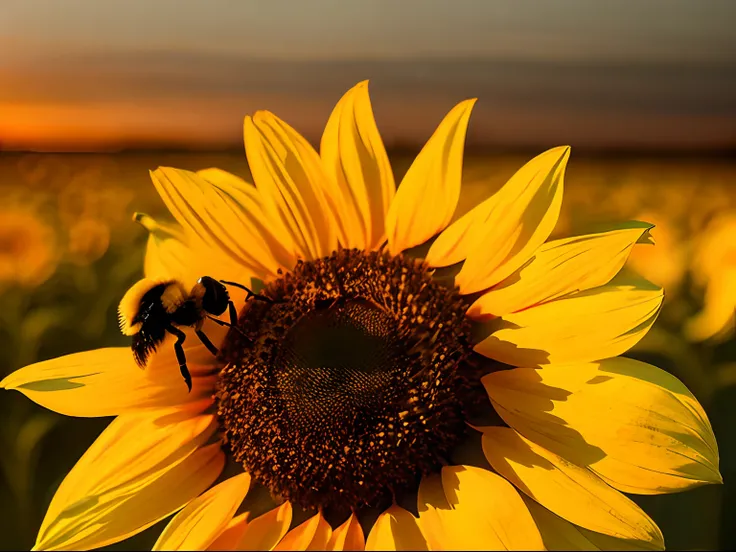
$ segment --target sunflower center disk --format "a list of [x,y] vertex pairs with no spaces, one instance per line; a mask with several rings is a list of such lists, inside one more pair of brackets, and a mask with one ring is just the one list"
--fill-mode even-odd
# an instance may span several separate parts
[[298,264],[294,271],[282,276],[261,292],[278,302],[251,301],[240,315],[239,326],[246,338],[232,331],[223,352],[226,363],[218,383],[218,413],[230,451],[246,470],[277,494],[306,508],[318,507],[341,512],[385,504],[397,493],[416,484],[420,476],[438,469],[464,432],[462,409],[457,399],[458,367],[469,352],[468,326],[463,313],[467,307],[456,292],[432,281],[425,264],[407,258],[344,249],[324,259]]
[[289,418],[306,430],[318,431],[322,428],[335,425],[356,426],[364,421],[366,415],[379,409],[388,400],[396,398],[395,387],[401,372],[401,348],[394,336],[398,330],[395,323],[386,313],[364,301],[354,301],[323,306],[304,317],[288,332],[276,364],[282,368],[275,373],[275,380]]

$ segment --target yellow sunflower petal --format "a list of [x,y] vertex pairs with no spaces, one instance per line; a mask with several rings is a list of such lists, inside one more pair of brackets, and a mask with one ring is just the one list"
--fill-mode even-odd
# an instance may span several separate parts
[[[270,252],[251,214],[227,193],[229,188],[223,186],[217,187],[196,173],[184,170],[167,167],[161,167],[150,173],[152,181],[167,207],[182,227],[192,235],[194,240],[200,241],[207,246],[200,249],[209,253],[212,260],[209,271],[220,270],[219,264],[233,264],[246,267],[252,273],[260,277],[274,273],[278,267]],[[219,278],[220,274],[210,274]],[[258,207],[253,205],[254,211]]]
[[141,225],[149,232],[149,236],[144,261],[144,274],[146,278],[165,281],[170,280],[177,280],[183,282],[186,288],[190,288],[202,274],[191,265],[196,264],[195,257],[182,228],[176,225],[161,222],[144,213],[136,212],[133,216],[133,220]]
[[[458,263],[468,258],[478,246],[485,248],[485,240],[490,229],[496,227],[514,240],[522,239],[522,235],[515,235],[514,230],[522,230],[513,226],[523,224],[524,218],[534,216],[543,218],[547,210],[555,207],[552,203],[558,195],[562,193],[562,178],[569,154],[569,147],[559,147],[544,152],[527,163],[495,194],[472,209],[440,234],[430,248],[426,259],[430,266],[441,267]],[[494,243],[504,243],[502,235],[497,240],[490,236]],[[528,234],[536,229],[529,228],[524,231]],[[524,246],[524,242],[517,245]]]
[[291,236],[296,254],[307,260],[315,259],[327,255],[337,247],[336,225],[332,222],[338,205],[331,203],[338,194],[333,190],[325,190],[332,182],[325,173],[318,155],[307,141],[288,125],[269,112],[259,111],[252,117],[245,117],[244,132],[247,158],[258,190],[263,198],[263,208],[270,221],[279,228],[279,232],[285,231]]
[[290,502],[284,502],[282,505],[250,521],[237,547],[237,550],[245,551],[254,550],[273,550],[286,534],[291,523],[292,515],[292,507]]
[[[473,542],[473,535],[468,535],[462,530],[455,533],[453,529],[460,526],[453,522],[452,508],[449,503],[442,487],[442,477],[438,474],[422,477],[418,491],[417,500],[419,518],[418,522],[430,550],[459,549],[472,549],[471,545],[479,546]],[[491,536],[493,544],[497,544],[496,540]]]
[[[136,213],[133,218],[149,231],[149,235],[144,262],[144,273],[147,278],[162,280],[179,280],[187,290],[191,289],[204,274],[232,281],[249,282],[252,276],[256,276],[252,269],[221,253],[193,235],[183,236],[181,229],[161,223],[142,213]],[[293,266],[293,257],[284,266]],[[277,248],[272,247],[272,253]]]
[[287,533],[273,550],[296,550],[300,551],[309,550],[325,550],[327,544],[330,539],[332,531],[330,525],[324,518],[321,513],[318,513],[307,520]]
[[152,550],[203,550],[210,546],[219,535],[226,527],[245,497],[250,485],[250,476],[246,472],[228,479],[209,490],[192,501],[172,519],[164,530],[155,544]]
[[215,431],[216,425],[213,415],[185,418],[177,410],[164,410],[155,415],[127,415],[116,418],[92,445],[62,482],[52,500],[37,537],[35,550],[75,550],[96,548],[120,541],[145,529],[175,512],[208,488],[218,476],[224,465],[224,456],[218,444],[200,448]]
[[235,236],[243,242],[245,247],[252,249],[252,253],[272,269],[280,267],[289,271],[294,265],[296,260],[293,251],[293,243],[291,237],[280,224],[275,223],[268,218],[263,208],[263,199],[259,191],[251,184],[237,176],[217,168],[198,170],[197,174],[212,184],[220,194],[227,198],[238,218],[249,227],[250,234],[256,237],[260,236],[264,243],[247,242],[246,237],[234,232]]
[[510,365],[530,367],[554,363],[585,362],[620,355],[637,343],[648,331],[656,319],[663,301],[663,290],[647,283],[632,285],[606,285],[535,306],[520,312],[508,314],[489,323],[496,331],[473,348],[476,352]]
[[654,366],[627,358],[614,358],[588,364],[502,371],[484,377],[483,382],[496,410],[509,425],[534,442],[580,466],[587,466],[612,486],[625,492],[644,494],[666,493],[722,481],[718,468],[718,449],[710,424],[700,404],[680,381]]
[[592,532],[570,523],[551,512],[531,499],[524,497],[524,501],[529,509],[542,536],[546,549],[552,551],[566,551],[611,550],[630,551],[663,550],[652,546],[650,542],[636,541],[625,539],[620,539]]
[[362,528],[355,514],[351,514],[351,516],[341,525],[333,531],[325,549],[329,551],[363,551],[365,548],[365,540]]
[[543,550],[541,537],[528,510],[518,492],[506,481],[490,471],[470,466],[443,467],[441,476],[423,477],[418,496],[418,507],[422,529],[432,550]]
[[539,248],[530,261],[498,285],[479,298],[468,310],[468,317],[483,318],[489,316],[501,316],[578,291],[582,291],[607,284],[621,270],[635,243],[647,240],[651,224],[634,221],[608,231],[552,241],[544,244]]
[[305,550],[326,550],[332,535],[332,529],[330,525],[321,514],[318,514],[319,518],[319,523],[314,535]]
[[337,104],[328,121],[321,140],[320,153],[328,174],[338,184],[344,195],[343,211],[337,214],[344,232],[342,244],[346,247],[373,250],[385,240],[385,217],[395,193],[395,184],[392,170],[385,148],[374,119],[368,89],[368,81],[363,81],[347,92]]
[[[149,229],[150,233],[144,261],[144,274],[149,278],[164,280],[176,280],[182,283],[186,290],[191,290],[200,278],[205,275],[231,281],[249,283],[252,277],[262,277],[247,266],[233,261],[195,237],[184,238],[162,237],[159,231]],[[236,305],[246,297],[236,288],[229,287],[229,292]]]
[[514,429],[502,427],[483,427],[483,452],[494,470],[540,504],[570,522],[593,531],[619,538],[641,540],[651,543],[655,547],[664,547],[663,537],[656,525],[638,506],[587,469],[576,465],[520,436]]
[[365,550],[370,551],[428,550],[427,543],[418,525],[418,521],[410,512],[396,505],[392,506],[379,515],[366,540]]
[[581,534],[577,527],[551,512],[531,499],[524,497],[524,501],[533,517],[542,537],[546,549],[552,551],[577,551],[600,550],[599,548]]
[[[29,365],[10,374],[0,382],[0,387],[10,390],[15,389],[43,407],[68,416],[91,417],[113,416],[149,408],[155,408],[179,404],[191,404],[204,399],[212,394],[216,376],[199,374],[193,369],[193,391],[189,393],[181,377],[173,353],[157,355],[155,368],[144,371],[137,367],[129,348],[108,348],[72,354]],[[197,358],[192,354],[193,361]]]
[[246,528],[248,524],[248,518],[251,512],[244,512],[229,521],[225,528],[207,548],[207,550],[216,551],[233,551],[237,550],[237,546],[241,540]]
[[558,219],[562,200],[564,174],[570,149],[566,146],[552,149],[536,157],[519,170],[504,186],[501,190],[466,216],[472,220],[468,229],[468,219],[459,219],[457,228],[450,228],[433,244],[434,252],[431,248],[427,260],[435,266],[445,266],[461,257],[467,257],[455,281],[462,293],[468,294],[484,290],[504,280],[527,262],[550,235]]
[[454,222],[440,234],[430,247],[425,260],[432,267],[445,267],[464,261],[472,250],[473,239],[483,223],[495,207],[495,195],[472,209]]
[[665,550],[663,542],[661,547],[653,547],[649,542],[626,539],[621,539],[590,531],[583,528],[578,528],[578,531],[590,542],[594,544],[595,548],[606,551],[642,551]]
[[459,198],[461,183],[464,142],[471,111],[476,99],[462,101],[449,112],[416,158],[404,177],[389,208],[386,218],[386,231],[390,253],[396,254],[425,242],[443,230],[451,221]]

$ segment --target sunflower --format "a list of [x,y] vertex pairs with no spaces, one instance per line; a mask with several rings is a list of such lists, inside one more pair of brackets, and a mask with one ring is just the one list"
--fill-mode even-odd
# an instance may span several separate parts
[[691,271],[695,282],[704,289],[703,308],[685,323],[685,334],[691,341],[703,341],[708,339],[725,340],[734,334],[736,310],[736,244],[733,239],[736,231],[736,211],[726,211],[713,218],[695,242],[695,251],[691,264]]
[[[617,275],[635,244],[648,241],[649,223],[630,222],[592,234],[547,241],[559,215],[569,147],[552,148],[525,164],[498,192],[456,220],[466,129],[474,100],[463,101],[447,114],[397,186],[373,116],[365,81],[344,94],[329,118],[318,153],[293,129],[268,111],[244,118],[245,149],[255,186],[217,168],[195,172],[160,167],[150,176],[177,225],[135,216],[150,231],[144,277],[120,303],[123,328],[135,333],[134,312],[145,290],[176,288],[180,302],[203,275],[258,288],[256,298],[233,286],[229,288],[238,312],[230,329],[206,320],[201,329],[218,349],[216,357],[185,327],[184,351],[193,382],[191,394],[180,377],[171,335],[140,371],[128,347],[89,351],[34,364],[9,375],[2,383],[46,407],[71,416],[117,416],[58,487],[39,532],[35,550],[89,549],[120,541],[173,514],[154,549],[244,550],[249,549],[662,549],[663,537],[655,523],[623,493],[661,494],[721,481],[716,442],[703,408],[681,382],[654,366],[622,357],[654,324],[664,291],[646,282],[623,280]],[[260,492],[274,502],[269,510],[248,501]]]

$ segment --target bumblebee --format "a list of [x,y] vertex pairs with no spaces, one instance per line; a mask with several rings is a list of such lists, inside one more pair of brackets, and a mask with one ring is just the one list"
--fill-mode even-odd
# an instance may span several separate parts
[[[177,338],[174,348],[180,371],[190,392],[192,388],[192,378],[187,366],[183,345],[186,335],[180,327],[192,327],[200,340],[213,355],[217,355],[218,349],[201,329],[206,318],[222,326],[237,328],[237,311],[224,284],[236,286],[249,292],[247,298],[254,297],[269,300],[234,282],[222,282],[208,276],[202,276],[188,293],[182,283],[174,280],[157,280],[145,278],[134,285],[124,296],[119,307],[119,320],[122,333],[133,337],[131,347],[135,361],[139,367],[145,368],[150,357],[164,340],[167,334],[171,334]],[[228,309],[230,321],[227,322],[214,317],[224,314]]]

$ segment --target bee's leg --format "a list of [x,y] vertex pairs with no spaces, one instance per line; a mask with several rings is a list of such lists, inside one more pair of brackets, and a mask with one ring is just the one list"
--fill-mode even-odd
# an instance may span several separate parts
[[203,331],[199,329],[194,331],[201,341],[212,354],[216,356],[219,352],[217,347],[214,345]]
[[229,300],[228,303],[229,314],[231,327],[237,327],[238,319],[237,311],[235,306],[232,300]]
[[181,373],[190,392],[192,389],[192,381],[190,373],[187,366],[185,354],[183,348],[183,343],[186,337],[185,333],[171,325],[166,328],[169,333],[170,333],[177,337],[177,341],[174,345],[176,355],[179,365]]
[[[208,318],[217,324],[221,326],[228,327],[233,329],[237,332],[243,337],[249,341],[251,341],[239,327],[235,324],[226,322],[210,315],[207,315]],[[232,302],[229,303],[232,304]],[[234,304],[233,307],[234,309]]]

